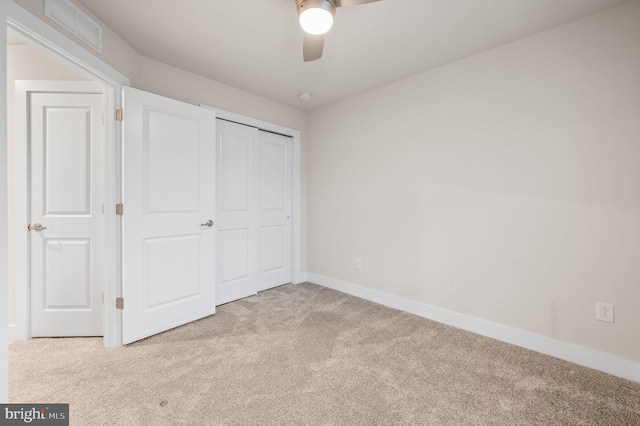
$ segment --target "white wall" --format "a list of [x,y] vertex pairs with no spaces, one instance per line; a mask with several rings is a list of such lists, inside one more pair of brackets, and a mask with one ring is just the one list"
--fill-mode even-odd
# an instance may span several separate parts
[[[632,1],[621,6],[311,112],[308,127],[308,268],[309,272],[614,355],[632,361],[640,361],[640,308],[640,95],[640,1]],[[615,303],[616,324],[595,321],[595,301]],[[354,270],[354,257],[362,258],[362,270]]]
[[[55,60],[49,55],[37,48],[24,44],[9,44],[7,48],[7,116],[8,154],[10,159],[14,158],[15,145],[14,132],[15,80],[86,80],[86,77]],[[15,325],[16,320],[15,291],[16,287],[15,278],[15,241],[16,227],[14,223],[14,211],[10,208],[8,212],[8,218],[9,268],[8,272],[9,280],[8,298],[9,318],[9,326]],[[14,174],[14,164],[11,160],[8,165],[8,194],[10,206],[14,203],[16,190],[23,190],[15,187]]]
[[204,104],[287,127],[303,130],[306,124],[307,116],[305,112],[213,80],[208,79],[145,57],[140,58],[140,79],[131,83],[134,87],[192,104]]
[[70,0],[75,4],[103,27],[102,38],[103,36],[103,49],[101,54],[97,52],[72,35],[65,29],[50,19],[44,16],[44,1],[40,0],[36,1],[32,0],[13,0],[14,3],[25,9],[89,52],[102,60],[129,78],[132,82],[138,78],[140,55],[129,45],[123,40],[112,30],[76,0]]
[[[1,213],[0,214],[0,242],[6,242],[0,244],[0,318],[6,318],[8,313],[7,299],[8,293],[8,247],[7,222]],[[0,325],[0,403],[4,403],[8,402],[8,328]],[[0,212],[3,212],[7,210],[7,150],[0,148]],[[5,85],[0,85],[0,146],[7,146],[6,131],[6,100],[7,98]],[[6,80],[6,30],[0,25],[0,71],[0,81]],[[0,22],[6,22],[6,12],[2,3],[0,3]]]

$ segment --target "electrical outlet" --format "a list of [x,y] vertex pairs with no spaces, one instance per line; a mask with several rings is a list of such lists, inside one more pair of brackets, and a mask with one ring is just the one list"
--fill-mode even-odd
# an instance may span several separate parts
[[359,258],[355,258],[354,265],[355,269],[362,269],[361,259]]
[[614,323],[614,305],[600,302],[596,302],[596,320],[612,323]]

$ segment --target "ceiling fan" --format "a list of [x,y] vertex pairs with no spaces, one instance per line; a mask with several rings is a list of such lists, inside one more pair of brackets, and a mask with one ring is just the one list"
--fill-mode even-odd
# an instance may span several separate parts
[[324,44],[324,34],[329,31],[333,23],[333,19],[337,7],[343,7],[360,5],[380,1],[378,0],[295,0],[298,12],[300,25],[304,31],[303,52],[303,57],[305,62],[311,61],[321,58]]

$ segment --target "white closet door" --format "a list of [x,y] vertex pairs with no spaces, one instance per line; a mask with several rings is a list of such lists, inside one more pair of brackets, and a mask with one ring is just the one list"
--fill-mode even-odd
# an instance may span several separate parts
[[263,131],[259,131],[259,138],[261,162],[260,167],[260,205],[258,214],[259,256],[259,266],[258,291],[260,291],[291,282],[291,220],[292,138]]
[[217,182],[216,193],[217,199],[216,228],[218,245],[216,262],[217,268],[217,291],[216,304],[218,305],[253,295],[257,293],[258,253],[257,217],[258,207],[258,170],[260,166],[258,151],[258,129],[218,119],[217,124]]
[[291,282],[291,220],[292,138],[263,131],[257,128],[217,119],[217,143],[216,230],[217,234],[216,281],[216,306],[225,303],[253,295],[260,291]]
[[124,308],[123,313],[123,340],[125,344],[178,326],[215,313],[215,233],[214,229],[215,199],[215,114],[209,110],[131,88],[124,87],[123,150],[124,154],[123,279]]

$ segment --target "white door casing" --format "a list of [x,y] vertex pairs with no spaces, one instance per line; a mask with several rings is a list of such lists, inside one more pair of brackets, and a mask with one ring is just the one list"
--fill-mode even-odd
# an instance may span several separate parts
[[123,94],[124,115],[123,130],[124,176],[123,180],[124,204],[123,229],[123,343],[126,344],[215,313],[215,227],[205,225],[215,219],[215,113],[209,110],[126,87]]
[[217,184],[216,188],[218,225],[216,230],[218,239],[216,263],[218,267],[216,280],[217,284],[216,304],[218,305],[249,296],[266,289],[291,282],[291,226],[292,138],[260,130],[254,127],[217,119]]
[[259,237],[259,263],[258,292],[291,282],[292,278],[291,269],[292,252],[291,247],[291,218],[292,212],[291,203],[292,162],[291,157],[293,140],[289,137],[260,130],[259,137],[261,164],[260,169],[260,205],[258,217]]
[[103,238],[103,173],[102,169],[103,94],[29,92],[29,111],[28,115],[30,158],[30,222],[33,227],[36,223],[44,226],[43,230],[32,229],[29,233],[30,241],[31,335],[35,337],[52,336],[102,336]]

